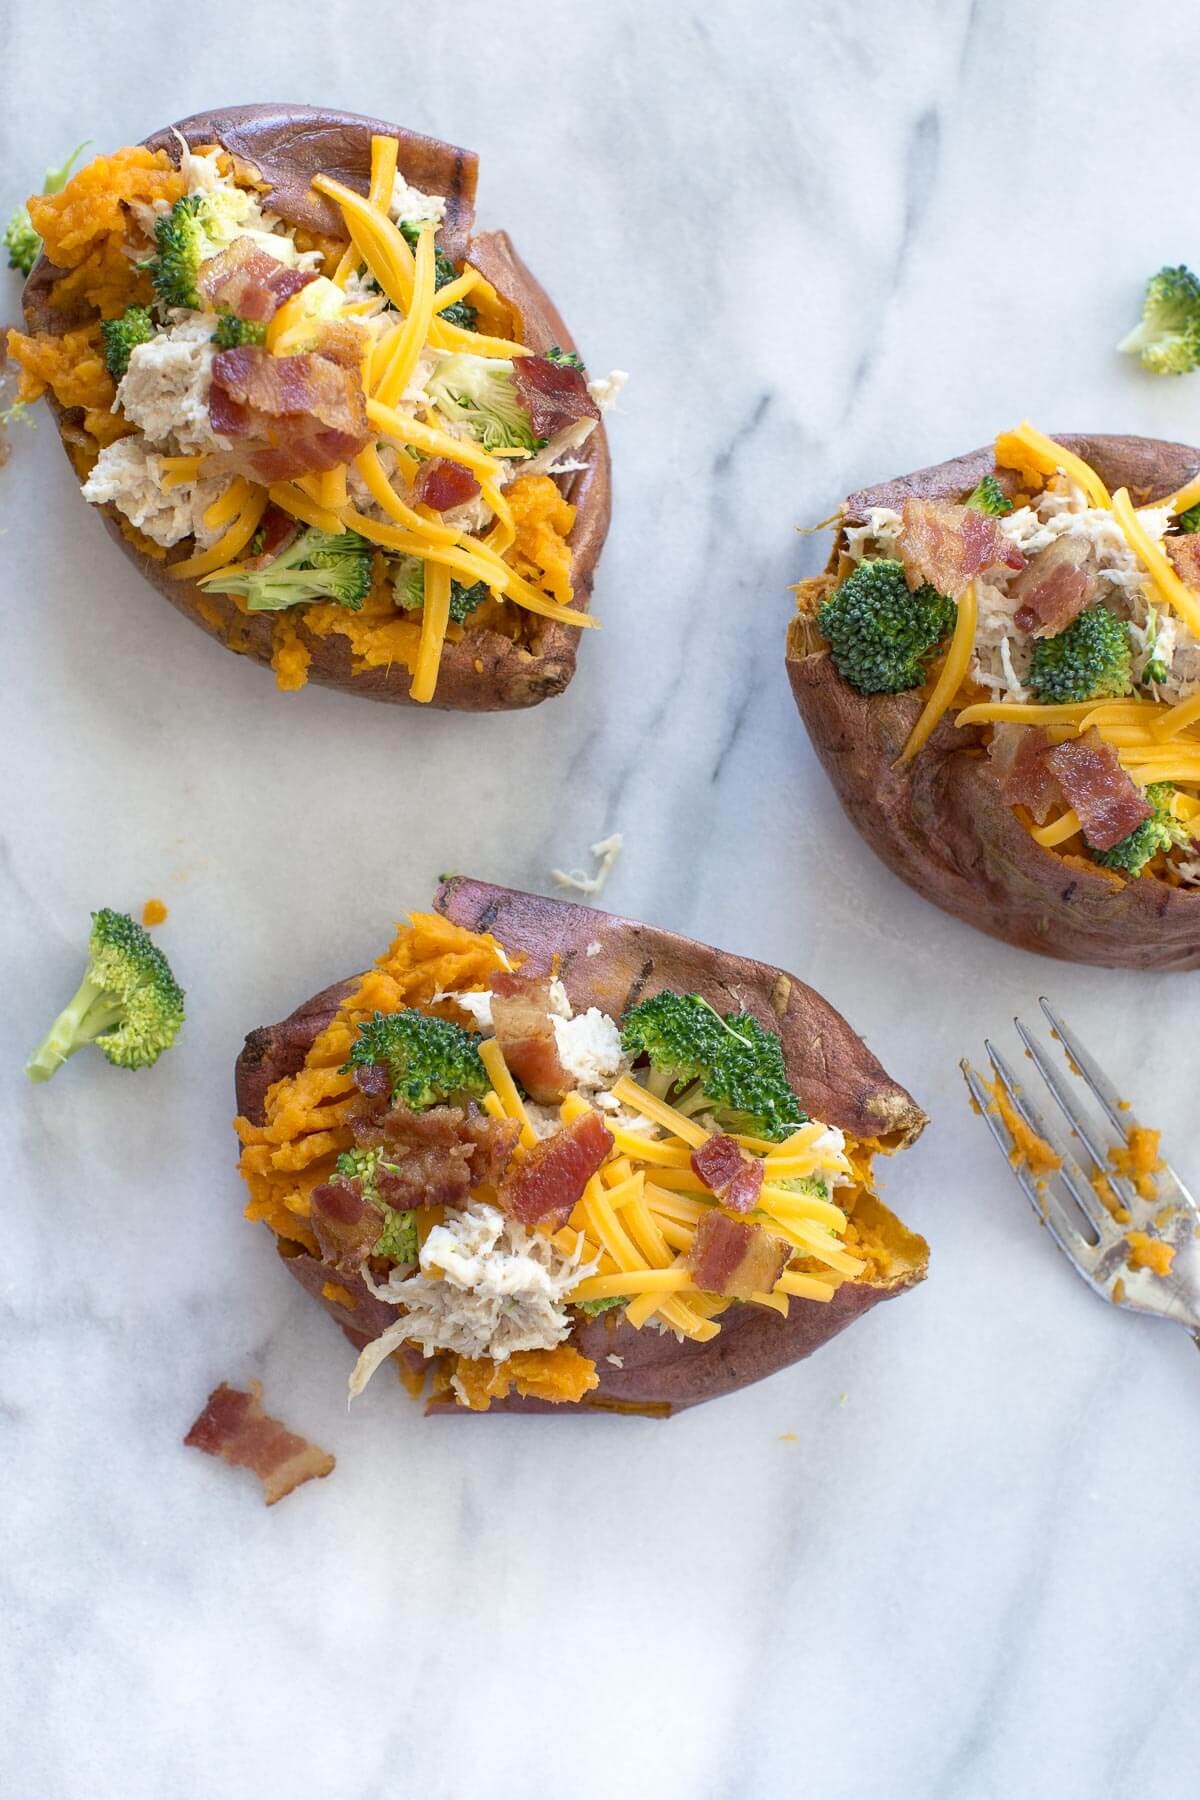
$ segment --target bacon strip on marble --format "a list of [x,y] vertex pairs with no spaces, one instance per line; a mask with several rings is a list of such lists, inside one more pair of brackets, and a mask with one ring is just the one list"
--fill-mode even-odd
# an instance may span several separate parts
[[1116,749],[1104,741],[1096,727],[1092,727],[1081,737],[1069,739],[1046,753],[1045,761],[1058,780],[1070,806],[1077,812],[1088,845],[1099,850],[1109,850],[1151,815],[1152,808],[1119,761]]
[[687,1260],[696,1286],[705,1292],[748,1301],[754,1294],[771,1292],[791,1257],[791,1246],[762,1226],[737,1219],[713,1208],[700,1219]]
[[725,1134],[714,1134],[701,1146],[693,1152],[690,1158],[692,1169],[710,1191],[732,1210],[743,1213],[751,1211],[757,1203],[763,1182],[763,1166],[761,1162],[745,1155],[734,1138]]
[[261,1406],[261,1383],[252,1382],[249,1391],[238,1390],[222,1382],[210,1395],[203,1410],[184,1438],[184,1443],[237,1467],[250,1468],[258,1477],[263,1487],[265,1503],[271,1506],[309,1480],[326,1477],[335,1467],[335,1458],[267,1414]]
[[942,502],[933,502],[909,497],[902,505],[902,529],[898,541],[898,550],[911,590],[928,581],[940,592],[957,599],[975,577],[987,569],[1000,566],[1019,571],[1026,565],[1022,553],[1003,533],[997,521],[973,508]]
[[513,1160],[498,1189],[497,1205],[528,1227],[546,1220],[557,1227],[563,1225],[615,1143],[598,1114],[590,1110],[529,1150],[522,1158]]
[[513,364],[513,382],[521,399],[529,411],[534,435],[547,440],[564,427],[582,419],[600,420],[599,409],[589,394],[583,371],[571,365],[561,365],[541,356],[515,357]]
[[501,971],[491,976],[493,1030],[508,1067],[534,1101],[542,1105],[560,1102],[573,1083],[559,1056],[550,1001],[550,977],[526,977]]

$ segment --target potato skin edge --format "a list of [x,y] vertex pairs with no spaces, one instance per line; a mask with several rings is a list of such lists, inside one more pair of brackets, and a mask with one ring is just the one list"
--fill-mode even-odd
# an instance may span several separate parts
[[[196,115],[145,139],[150,148],[176,149],[175,130],[192,145],[221,141],[273,178],[271,205],[290,221],[329,231],[336,226],[329,203],[307,193],[308,172],[327,165],[350,185],[366,190],[372,131],[398,135],[410,177],[413,170],[450,200],[445,238],[456,256],[469,258],[521,314],[527,341],[536,349],[577,347],[555,306],[503,231],[470,236],[477,159],[470,153],[374,119],[327,109],[265,103]],[[482,712],[524,709],[564,691],[574,675],[580,631],[553,621],[541,621],[532,648],[518,646],[498,632],[478,632],[446,646],[431,706],[445,710]],[[120,550],[163,599],[226,648],[270,667],[272,616],[244,616],[226,596],[206,595],[196,583],[171,580],[168,562],[142,554],[125,536],[115,507],[95,507]],[[611,518],[611,468],[606,433],[601,423],[579,455],[586,466],[564,487],[565,496],[579,509],[572,532],[573,580],[580,611],[588,611],[595,572]],[[353,673],[349,640],[338,634],[304,637],[312,653],[308,681],[377,702],[411,706],[409,670],[399,664]],[[27,331],[65,330],[73,321],[49,307],[49,293],[60,272],[42,256],[25,283],[23,303]],[[45,398],[60,430],[82,419],[80,411],[65,412],[49,393]],[[189,553],[182,547],[167,554],[174,561]]]
[[[983,730],[942,721],[921,753],[901,769],[894,766],[922,706],[914,695],[862,696],[840,678],[826,650],[815,646],[802,618],[795,618],[787,631],[786,665],[792,691],[809,736],[849,818],[882,861],[919,894],[952,915],[1007,943],[1066,961],[1173,972],[1200,968],[1200,893],[1176,889],[1150,876],[1118,883],[1097,865],[1062,858],[1035,843],[1004,802],[986,756]],[[1190,446],[1131,436],[1053,434],[1096,469],[1110,490],[1126,485],[1136,506],[1176,489],[1200,470],[1200,451]],[[996,465],[990,446],[849,495],[843,523],[862,523],[871,506],[901,507],[905,498],[959,499]],[[840,532],[826,573],[834,572],[840,549]]]
[[[548,969],[555,956],[571,1000],[621,1009],[642,993],[671,985],[700,992],[716,1004],[744,1006],[780,1033],[796,1091],[814,1113],[859,1135],[879,1134],[893,1150],[912,1144],[928,1121],[916,1102],[889,1076],[846,1021],[817,992],[783,970],[595,909],[454,876],[442,882],[433,901],[438,912],[470,929],[493,930],[509,948],[525,953],[530,970]],[[708,1344],[680,1343],[671,1335],[633,1328],[609,1314],[581,1322],[568,1340],[596,1363],[600,1387],[575,1406],[517,1398],[491,1404],[490,1412],[576,1414],[630,1412],[662,1417],[747,1386],[807,1356],[879,1302],[914,1286],[925,1275],[929,1247],[876,1201],[877,1214],[897,1243],[897,1276],[885,1286],[843,1285],[828,1305],[793,1300],[788,1320],[766,1309],[745,1306],[725,1316],[720,1335]],[[250,1033],[234,1072],[238,1110],[259,1123],[269,1083],[301,1067],[308,1046],[334,1015],[352,981],[326,988],[278,1024]],[[329,1273],[316,1258],[287,1249],[280,1253],[290,1273],[325,1309],[358,1348],[397,1316],[357,1280],[341,1281],[358,1302],[353,1311],[321,1295]],[[465,1411],[451,1403],[430,1410]]]

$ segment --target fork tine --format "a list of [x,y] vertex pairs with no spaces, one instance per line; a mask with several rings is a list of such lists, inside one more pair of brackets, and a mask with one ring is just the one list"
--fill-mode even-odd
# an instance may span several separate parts
[[1102,1224],[1097,1212],[1097,1199],[1086,1176],[1069,1150],[1051,1131],[1045,1119],[1016,1078],[1006,1061],[989,1041],[984,1042],[997,1076],[1025,1124],[1057,1153],[1061,1160],[1060,1176],[1079,1210],[1098,1239],[1102,1234]]
[[[1097,1138],[1087,1117],[1076,1105],[1075,1098],[1042,1045],[1019,1018],[1014,1018],[1014,1025],[1030,1057],[1068,1123],[1086,1149],[1094,1166],[1126,1200],[1130,1197],[1125,1184],[1109,1164],[1107,1147]],[[1068,1182],[1077,1201],[1100,1230],[1111,1219],[1106,1209],[1099,1208],[1095,1193],[1084,1174],[1088,1190],[1088,1198],[1086,1204],[1077,1191],[1077,1184],[1068,1177]],[[1103,1210],[1103,1218],[1097,1215]]]
[[1092,1275],[1093,1248],[1063,1219],[1050,1206],[1051,1191],[1048,1187],[1043,1191],[1037,1188],[1026,1164],[1011,1160],[1015,1145],[995,1108],[993,1098],[968,1060],[964,1058],[959,1064],[972,1099],[1040,1223],[1048,1230],[1061,1250],[1082,1277],[1090,1283]]
[[1039,1005],[1068,1056],[1123,1140],[1137,1122],[1128,1104],[1122,1106],[1118,1091],[1077,1037],[1056,1012],[1046,997],[1042,996],[1039,1000]]

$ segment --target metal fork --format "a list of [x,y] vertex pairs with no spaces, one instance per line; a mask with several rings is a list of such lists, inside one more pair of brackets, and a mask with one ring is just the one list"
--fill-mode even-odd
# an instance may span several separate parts
[[[1060,1129],[1052,1131],[1000,1052],[986,1039],[985,1048],[997,1082],[1018,1116],[1063,1159],[1060,1170],[1035,1173],[1017,1152],[1014,1139],[998,1110],[996,1097],[965,1057],[960,1064],[971,1097],[1034,1210],[1074,1268],[1098,1296],[1112,1303],[1173,1320],[1187,1328],[1200,1349],[1200,1209],[1174,1169],[1165,1162],[1154,1178],[1155,1198],[1143,1198],[1131,1181],[1117,1174],[1109,1160],[1109,1150],[1124,1144],[1137,1121],[1128,1103],[1044,997],[1038,1001],[1072,1073],[1081,1079],[1109,1124],[1099,1124],[1091,1108],[1083,1105],[1044,1044],[1017,1018],[1013,1023],[1031,1061],[1070,1128],[1074,1146],[1067,1144]],[[1167,1275],[1130,1267],[1127,1233],[1140,1230],[1170,1246],[1174,1252]],[[1085,1169],[1088,1165],[1105,1179],[1127,1219],[1117,1219],[1104,1203]]]

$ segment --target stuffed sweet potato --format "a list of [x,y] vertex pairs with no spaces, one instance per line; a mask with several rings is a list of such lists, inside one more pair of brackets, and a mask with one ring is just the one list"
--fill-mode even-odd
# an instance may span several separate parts
[[852,821],[883,860],[921,894],[960,918],[1017,945],[1076,961],[1164,970],[1200,967],[1200,466],[1200,450],[1132,436],[1064,436],[1055,441],[1024,425],[989,448],[849,496],[840,511],[833,553],[825,573],[801,584],[787,642],[788,676],[812,740]]
[[272,667],[283,690],[315,681],[367,698],[479,711],[528,707],[568,684],[610,511],[609,457],[599,413],[622,379],[590,382],[560,316],[502,231],[472,236],[475,155],[370,118],[308,107],[260,105],[199,115],[79,169],[59,192],[28,203],[45,248],[24,289],[26,331],[9,334],[26,401],[47,395],[85,494],[133,564],[170,603],[233,650]]
[[430,1381],[429,1407],[537,1411],[572,1406],[663,1415],[739,1388],[805,1356],[874,1305],[922,1279],[928,1247],[886,1209],[873,1191],[872,1155],[907,1147],[926,1124],[920,1108],[888,1076],[843,1019],[809,987],[777,969],[588,908],[451,877],[437,891],[434,914],[414,914],[372,971],[321,992],[279,1024],[251,1032],[236,1066],[236,1088],[248,1217],[269,1225],[286,1268],[330,1313],[360,1352],[352,1393],[391,1355],[414,1394]]

